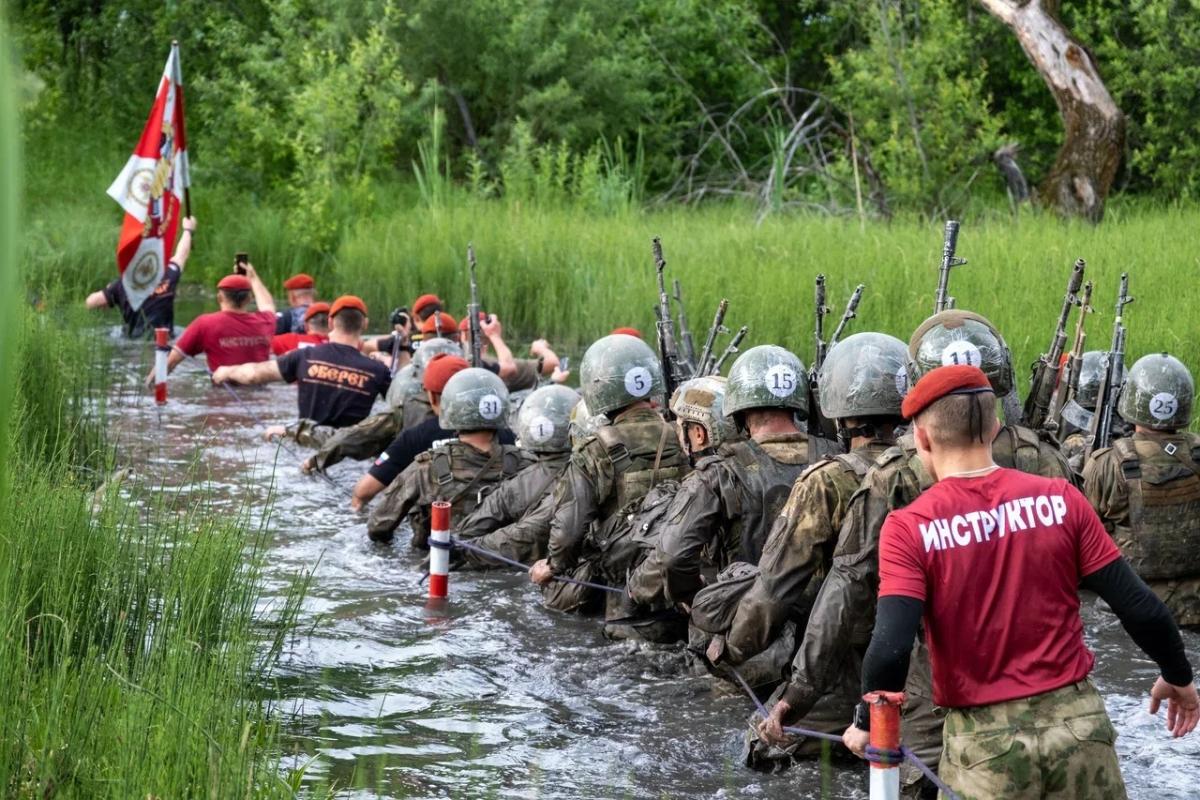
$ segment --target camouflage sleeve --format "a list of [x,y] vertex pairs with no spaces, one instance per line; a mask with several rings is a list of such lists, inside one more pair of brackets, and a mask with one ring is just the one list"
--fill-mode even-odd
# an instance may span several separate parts
[[886,493],[869,491],[865,487],[852,497],[839,537],[830,571],[819,591],[801,644],[793,661],[791,678],[783,696],[791,706],[789,716],[798,717],[808,713],[819,699],[836,687],[846,669],[861,669],[857,649],[866,645],[870,635],[870,623],[874,618],[878,581],[877,541],[879,529],[889,510]]
[[494,531],[511,522],[519,515],[514,510],[515,481],[520,478],[514,477],[501,483],[495,490],[485,496],[481,504],[457,526],[457,536],[463,539],[472,539]]
[[368,521],[368,535],[372,541],[390,542],[397,527],[418,502],[421,496],[421,478],[426,463],[424,459],[419,459],[408,466],[384,491],[379,501],[370,514]]
[[1050,444],[1043,442],[1039,449],[1039,472],[1042,477],[1053,478],[1064,478],[1070,482],[1078,488],[1079,484],[1079,478],[1071,467],[1067,458],[1060,449]]
[[602,475],[602,461],[589,457],[586,448],[572,455],[571,462],[556,486],[554,508],[548,546],[548,559],[553,574],[564,574],[574,569],[578,562],[583,543],[590,526],[599,515],[599,498],[603,497],[605,486],[611,486],[611,476]]
[[701,557],[703,549],[720,534],[722,519],[720,495],[712,484],[718,480],[715,469],[692,472],[683,482],[664,518],[653,556],[660,570],[664,597],[669,602],[690,602],[697,591],[703,587],[701,572]]
[[1121,472],[1119,463],[1111,450],[1100,450],[1087,460],[1083,470],[1083,493],[1102,521],[1107,531],[1111,534],[1119,523],[1125,520],[1128,515],[1129,504],[1128,487]]
[[345,459],[365,460],[378,456],[400,432],[393,413],[387,412],[369,417],[356,425],[338,431],[322,445],[314,458],[314,462],[318,469],[324,470]]
[[740,601],[727,636],[727,656],[735,665],[766,649],[802,598],[811,578],[823,572],[828,553],[837,537],[836,524],[844,517],[846,504],[854,489],[854,480],[849,485],[849,491],[840,491],[836,480],[837,464],[811,473],[795,484],[782,513],[773,526],[760,560],[758,576]]
[[[479,546],[509,558],[528,564],[546,557],[548,538],[555,508],[555,494],[552,488],[547,490],[542,499],[527,513],[514,522],[485,535],[476,541]],[[478,557],[481,563],[488,563],[482,557]],[[470,554],[470,560],[476,560],[474,554]]]

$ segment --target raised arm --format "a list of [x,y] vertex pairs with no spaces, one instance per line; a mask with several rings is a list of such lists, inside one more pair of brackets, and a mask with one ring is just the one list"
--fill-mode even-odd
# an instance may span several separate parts
[[171,261],[177,265],[182,273],[190,255],[193,239],[193,234],[196,228],[196,221],[193,216],[189,216],[183,219],[182,224],[183,231],[179,238],[173,255]]
[[108,302],[103,290],[98,290],[88,295],[85,300],[85,307],[91,310],[99,309],[108,307]]
[[538,339],[531,344],[530,351],[533,355],[540,357],[542,360],[542,365],[541,372],[543,376],[548,376],[553,374],[560,364],[560,360],[556,353],[551,349],[546,339]]
[[491,315],[485,320],[481,322],[481,331],[488,339],[496,355],[499,366],[498,375],[502,380],[508,380],[515,376],[518,369],[512,353],[502,337],[502,326],[496,315]]
[[247,262],[244,266],[246,277],[250,280],[252,292],[255,299],[256,306],[258,311],[274,313],[276,311],[272,295],[260,278],[252,265]]

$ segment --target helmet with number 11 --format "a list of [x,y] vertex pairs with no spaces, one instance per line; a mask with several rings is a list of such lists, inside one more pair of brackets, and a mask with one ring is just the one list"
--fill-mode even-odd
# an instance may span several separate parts
[[806,369],[798,357],[784,348],[773,345],[761,345],[749,349],[737,358],[729,371],[723,409],[725,416],[733,418],[738,413],[757,408],[778,408],[795,410],[801,419],[807,419],[809,411],[808,382]]
[[908,345],[910,385],[915,385],[921,376],[935,368],[950,365],[969,365],[979,367],[987,376],[997,396],[1007,395],[1014,385],[1012,363],[1009,349],[1000,333],[988,319],[972,311],[953,309],[938,313],[924,321],[913,334]]
[[583,397],[591,413],[613,416],[612,412],[620,410],[640,401],[663,402],[664,382],[658,357],[644,341],[628,335],[614,334],[598,339],[585,352],[580,365],[580,386]]
[[500,378],[488,370],[480,368],[467,368],[456,373],[447,382],[441,394],[440,403],[439,425],[444,429],[459,432],[497,430],[504,427],[508,410],[508,391]]

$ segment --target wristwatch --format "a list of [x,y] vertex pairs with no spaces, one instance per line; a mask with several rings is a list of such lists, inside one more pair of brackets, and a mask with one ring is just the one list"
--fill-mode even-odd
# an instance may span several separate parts
[[860,702],[855,706],[853,720],[853,726],[859,730],[870,731],[870,718],[869,709],[865,702]]

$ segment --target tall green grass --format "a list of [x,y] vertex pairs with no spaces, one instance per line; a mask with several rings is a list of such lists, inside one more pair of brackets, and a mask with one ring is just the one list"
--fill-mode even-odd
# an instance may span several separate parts
[[[265,798],[294,796],[299,777],[280,770],[275,715],[259,701],[286,636],[293,630],[302,584],[267,619],[255,608],[260,596],[258,545],[264,533],[249,531],[246,518],[208,518],[201,503],[180,514],[165,490],[135,482],[96,487],[113,461],[103,430],[108,354],[72,314],[44,310],[45,291],[22,308],[18,213],[21,172],[7,36],[0,17],[0,375],[0,594],[0,795],[19,798]],[[42,247],[34,264],[49,276],[64,257],[82,256]],[[81,218],[67,242],[100,230],[95,220]],[[54,229],[50,220],[33,234],[37,237]]]

